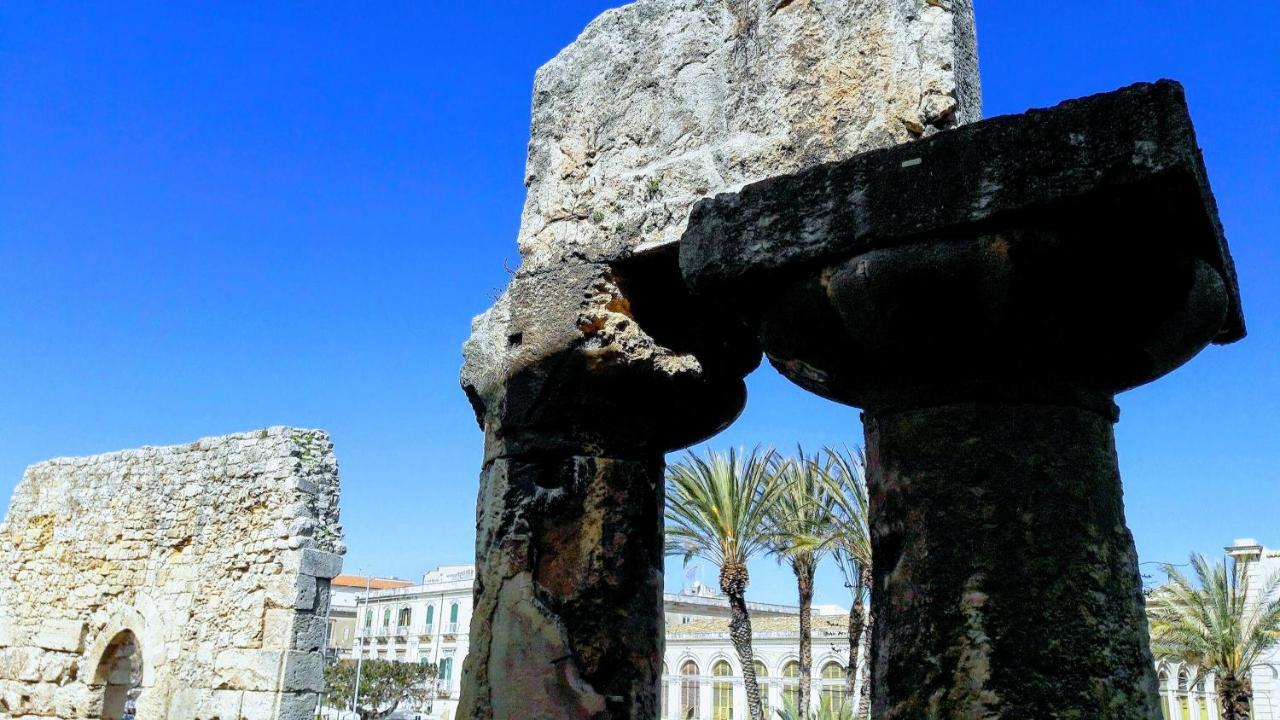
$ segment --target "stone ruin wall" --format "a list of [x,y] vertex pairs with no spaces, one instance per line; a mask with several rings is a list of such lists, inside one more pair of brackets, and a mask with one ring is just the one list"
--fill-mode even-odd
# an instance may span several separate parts
[[0,718],[97,718],[102,711],[104,659],[112,642],[127,630],[136,635],[142,691],[137,703],[139,720],[246,720],[311,717],[322,683],[322,651],[329,598],[329,579],[338,574],[345,549],[338,519],[339,482],[332,442],[323,431],[275,427],[267,430],[203,439],[187,445],[137,449],[89,457],[55,459],[29,467],[16,491],[8,516],[0,528]]

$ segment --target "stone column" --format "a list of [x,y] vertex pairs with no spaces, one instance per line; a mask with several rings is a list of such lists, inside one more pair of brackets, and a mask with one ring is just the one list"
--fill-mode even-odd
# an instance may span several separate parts
[[735,416],[743,402],[742,378],[761,358],[754,333],[735,316],[689,299],[673,252],[695,204],[701,198],[766,177],[939,132],[981,116],[972,2],[895,0],[788,2],[774,0],[638,0],[607,11],[536,73],[525,180],[528,190],[518,238],[519,268],[498,303],[477,321],[465,351],[463,383],[486,434],[477,562],[476,606],[461,717],[652,717],[656,709],[656,649],[661,641],[660,583],[662,454],[714,434]]
[[760,361],[759,347],[744,332],[669,316],[670,308],[697,309],[680,280],[674,248],[605,265],[586,264],[530,276],[517,274],[504,301],[479,321],[469,346],[464,382],[484,429],[486,441],[477,518],[475,601],[459,718],[540,718],[658,718],[663,639],[664,453],[717,432],[738,415],[745,399],[744,375]]
[[926,718],[1081,718],[1150,720],[1160,713],[1133,540],[1126,526],[1114,439],[1115,394],[1170,373],[1209,344],[1233,342],[1245,334],[1235,278],[1180,87],[1165,81],[1064,104],[1056,109],[978,123],[922,141],[752,186],[700,205],[682,242],[681,268],[698,295],[730,298],[758,314],[765,353],[779,370],[806,389],[865,410],[873,560],[872,716],[882,720]]

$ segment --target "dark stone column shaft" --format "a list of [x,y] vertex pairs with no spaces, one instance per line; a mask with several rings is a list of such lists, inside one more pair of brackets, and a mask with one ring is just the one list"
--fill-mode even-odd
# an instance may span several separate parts
[[865,414],[874,567],[873,717],[883,720],[946,718],[1149,720],[1157,719],[1157,682],[1152,664],[1133,540],[1125,523],[1112,417],[1090,410],[1055,405],[975,403]]
[[663,461],[660,452],[646,458],[532,454],[491,459],[482,472],[477,523],[477,577],[471,638],[488,640],[471,646],[465,665],[467,680],[458,717],[473,720],[530,718],[657,719],[663,633],[662,541]]

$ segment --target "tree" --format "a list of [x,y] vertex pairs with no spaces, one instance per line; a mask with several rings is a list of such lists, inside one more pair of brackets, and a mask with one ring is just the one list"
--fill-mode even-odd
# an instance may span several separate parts
[[796,708],[806,710],[811,707],[812,641],[811,626],[814,577],[821,558],[830,548],[836,538],[837,518],[830,463],[820,464],[816,458],[807,458],[802,448],[797,450],[797,457],[780,464],[777,482],[782,483],[776,499],[767,509],[771,526],[769,551],[790,566],[796,578],[800,614],[799,681]]
[[747,562],[767,548],[769,527],[767,510],[777,497],[780,486],[776,481],[776,453],[754,451],[743,459],[732,449],[727,455],[710,451],[702,458],[691,452],[680,462],[668,469],[666,518],[669,554],[682,555],[686,563],[696,555],[718,566],[721,591],[728,597],[730,608],[730,635],[742,668],[750,718],[762,720],[760,697],[753,661],[751,621],[745,601],[745,591],[749,583]]
[[[436,666],[429,664],[407,663],[385,660],[367,659],[362,661],[360,677],[359,707],[355,709],[361,720],[374,720],[390,715],[403,703],[424,703],[430,696],[432,682],[436,675]],[[337,704],[343,707],[350,707],[353,699],[356,662],[348,660],[329,665],[324,672],[328,696]]]
[[1280,575],[1274,576],[1255,589],[1250,588],[1249,571],[1252,564],[1246,560],[1210,564],[1202,555],[1193,554],[1190,559],[1196,578],[1195,584],[1171,564],[1162,566],[1169,581],[1154,591],[1148,606],[1153,651],[1159,657],[1180,660],[1199,669],[1196,681],[1211,672],[1214,676],[1223,720],[1246,720],[1252,698],[1251,668],[1263,654],[1280,643]]
[[833,534],[832,554],[851,593],[852,601],[849,623],[850,660],[846,670],[846,697],[853,698],[860,667],[862,676],[861,692],[852,707],[854,717],[869,717],[870,703],[869,650],[872,618],[867,610],[872,582],[872,558],[869,525],[869,503],[865,477],[865,459],[860,450],[851,450],[846,447],[841,451],[825,448],[825,468],[832,487],[830,492],[836,516]]

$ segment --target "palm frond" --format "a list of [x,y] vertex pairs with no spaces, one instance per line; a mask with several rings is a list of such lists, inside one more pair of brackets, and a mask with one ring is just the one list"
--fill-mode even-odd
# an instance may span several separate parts
[[1168,581],[1153,592],[1148,609],[1153,651],[1157,656],[1177,659],[1197,667],[1199,676],[1210,673],[1233,677],[1243,677],[1263,654],[1280,642],[1280,576],[1270,578],[1255,590],[1251,590],[1249,575],[1252,563],[1244,560],[1210,563],[1203,555],[1195,554],[1190,558],[1194,581],[1176,567],[1164,565]]
[[691,452],[667,470],[667,549],[688,559],[698,556],[722,568],[726,565],[744,564],[767,548],[771,530],[767,511],[780,493],[780,485],[775,478],[776,452],[756,449],[744,457],[735,450],[724,453],[709,450],[703,457]]

